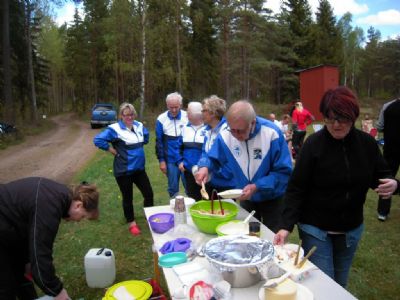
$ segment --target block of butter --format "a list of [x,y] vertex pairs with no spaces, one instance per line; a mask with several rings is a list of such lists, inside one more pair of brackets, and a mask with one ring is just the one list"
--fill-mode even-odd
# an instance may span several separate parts
[[281,268],[288,272],[291,272],[291,275],[289,277],[293,280],[297,282],[300,282],[310,276],[312,270],[316,270],[318,268],[308,260],[307,260],[301,268],[296,267],[293,262],[293,260],[290,260],[286,262],[281,264],[280,265]]

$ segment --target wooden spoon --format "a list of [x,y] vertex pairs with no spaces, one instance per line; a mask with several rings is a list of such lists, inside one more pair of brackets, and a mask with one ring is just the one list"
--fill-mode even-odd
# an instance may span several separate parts
[[209,200],[209,196],[205,188],[205,185],[203,180],[202,185],[202,187],[200,191],[201,194],[204,199]]

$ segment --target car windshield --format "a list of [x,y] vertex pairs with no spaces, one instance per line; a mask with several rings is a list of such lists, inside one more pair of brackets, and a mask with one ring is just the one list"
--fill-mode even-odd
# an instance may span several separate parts
[[110,106],[99,106],[94,109],[97,111],[101,111],[112,110],[112,107]]

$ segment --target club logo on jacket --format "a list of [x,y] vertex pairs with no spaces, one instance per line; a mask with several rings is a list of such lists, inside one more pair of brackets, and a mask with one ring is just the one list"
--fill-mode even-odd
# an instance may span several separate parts
[[239,146],[237,145],[235,146],[234,146],[233,150],[234,154],[238,157],[240,157],[241,153],[241,150]]
[[259,148],[255,148],[257,149],[253,149],[253,159],[256,160],[261,160],[262,158],[262,150]]

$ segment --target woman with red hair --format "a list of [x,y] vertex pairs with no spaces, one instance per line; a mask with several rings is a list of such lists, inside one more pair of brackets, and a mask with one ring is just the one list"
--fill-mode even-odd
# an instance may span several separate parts
[[359,107],[356,97],[351,90],[345,87],[328,90],[323,96],[320,105],[320,111],[325,119],[325,125],[323,129],[311,135],[305,142],[298,158],[285,195],[285,207],[282,217],[281,229],[274,238],[274,243],[283,244],[296,223],[303,248],[306,253],[315,245],[317,249],[310,259],[318,267],[342,286],[346,287],[349,272],[354,255],[363,230],[363,207],[369,187],[373,189],[381,196],[388,199],[396,189],[397,184],[381,154],[375,139],[368,134],[355,128],[354,124],[359,114]]

